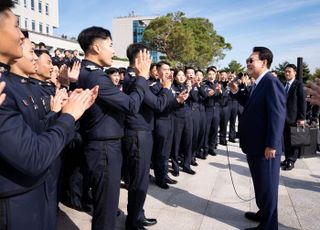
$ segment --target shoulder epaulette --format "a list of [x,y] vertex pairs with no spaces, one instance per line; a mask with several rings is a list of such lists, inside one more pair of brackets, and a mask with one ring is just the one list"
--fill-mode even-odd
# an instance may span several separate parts
[[102,70],[100,68],[94,65],[88,65],[84,67],[86,68],[85,69],[89,70],[90,71]]

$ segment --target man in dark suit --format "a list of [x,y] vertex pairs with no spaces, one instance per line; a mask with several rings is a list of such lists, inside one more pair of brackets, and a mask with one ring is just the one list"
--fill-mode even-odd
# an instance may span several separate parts
[[[279,178],[280,160],[282,149],[282,136],[285,119],[285,93],[284,88],[280,81],[276,78],[268,71],[273,59],[273,54],[268,48],[262,47],[254,47],[251,55],[247,60],[247,67],[249,75],[256,80],[250,91],[238,91],[239,102],[244,105],[244,110],[240,118],[240,146],[242,150],[247,156],[250,171],[252,176],[256,199],[256,203],[259,209],[258,213],[248,212],[245,213],[245,217],[249,219],[261,223],[256,227],[247,229],[267,229],[278,230],[277,205]],[[236,83],[229,83],[233,94],[237,91]]]
[[293,64],[288,64],[285,69],[285,79],[286,77],[285,89],[287,96],[287,100],[286,107],[287,111],[285,123],[284,134],[284,142],[285,160],[281,164],[283,170],[292,170],[299,154],[299,147],[291,146],[290,135],[290,126],[304,126],[304,122],[306,114],[306,104],[304,91],[302,82],[296,79],[296,66]]

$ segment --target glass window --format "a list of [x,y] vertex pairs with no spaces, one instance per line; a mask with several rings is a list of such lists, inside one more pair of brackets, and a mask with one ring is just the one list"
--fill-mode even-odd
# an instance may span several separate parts
[[25,29],[28,29],[28,20],[29,19],[25,18]]
[[45,6],[46,15],[49,15],[49,4],[47,2]]
[[39,32],[42,33],[43,33],[43,25],[40,21],[39,26]]
[[32,31],[35,31],[35,22],[36,21],[32,20]]
[[24,7],[27,8],[27,0],[24,0]]
[[39,13],[42,13],[42,1],[39,1],[38,4],[38,9]]
[[46,25],[46,33],[49,34],[49,25]]
[[34,4],[34,0],[31,0],[31,9],[34,10],[35,5]]
[[20,16],[16,15],[17,21],[18,26],[20,27]]

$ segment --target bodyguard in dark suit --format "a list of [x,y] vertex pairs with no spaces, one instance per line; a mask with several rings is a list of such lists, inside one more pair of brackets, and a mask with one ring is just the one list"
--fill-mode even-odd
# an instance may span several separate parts
[[[286,112],[285,105],[285,92],[283,86],[280,81],[272,76],[268,69],[272,63],[273,55],[271,51],[264,47],[254,47],[253,52],[247,60],[247,67],[249,75],[256,79],[255,83],[250,92],[240,92],[239,98],[241,103],[245,106],[244,110],[240,118],[240,146],[242,150],[247,156],[250,171],[252,176],[256,199],[256,203],[259,209],[258,213],[246,212],[244,217],[261,223],[255,228],[249,228],[252,229],[278,230],[278,221],[277,206],[279,178],[280,160],[282,149],[282,136]],[[230,83],[233,93],[236,87],[236,83]]]
[[286,110],[287,110],[285,123],[284,134],[284,144],[285,160],[281,164],[283,170],[290,170],[294,168],[294,164],[298,157],[300,148],[298,147],[291,146],[290,135],[290,127],[295,126],[304,126],[304,122],[306,115],[306,106],[305,95],[302,82],[296,79],[296,66],[293,64],[288,64],[285,69],[285,76],[286,80],[285,85],[284,84],[287,97],[286,106]]
[[96,102],[84,115],[80,122],[84,148],[86,177],[89,185],[92,189],[93,203],[93,212],[92,229],[114,229],[119,197],[122,159],[121,144],[121,139],[124,134],[124,127],[125,115],[129,113],[134,114],[138,112],[148,86],[146,80],[148,77],[151,60],[147,52],[142,52],[140,57],[136,62],[136,73],[137,77],[130,95],[121,92],[118,87],[114,85],[102,68],[112,64],[112,59],[114,52],[112,45],[111,35],[109,31],[100,27],[91,27],[84,30],[79,34],[78,39],[79,43],[85,54],[85,59],[81,62],[82,67],[80,72],[79,81],[79,86],[85,89],[90,88],[95,85],[99,85],[99,93]]

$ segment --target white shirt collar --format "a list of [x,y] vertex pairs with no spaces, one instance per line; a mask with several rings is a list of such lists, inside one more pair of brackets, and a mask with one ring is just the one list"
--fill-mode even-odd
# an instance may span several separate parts
[[295,79],[296,78],[291,79],[293,80],[287,81],[286,82],[287,85],[289,82],[289,86],[291,86],[293,82]]
[[259,76],[255,81],[256,87],[258,84],[264,76],[269,70],[264,71],[260,76],[259,74]]

